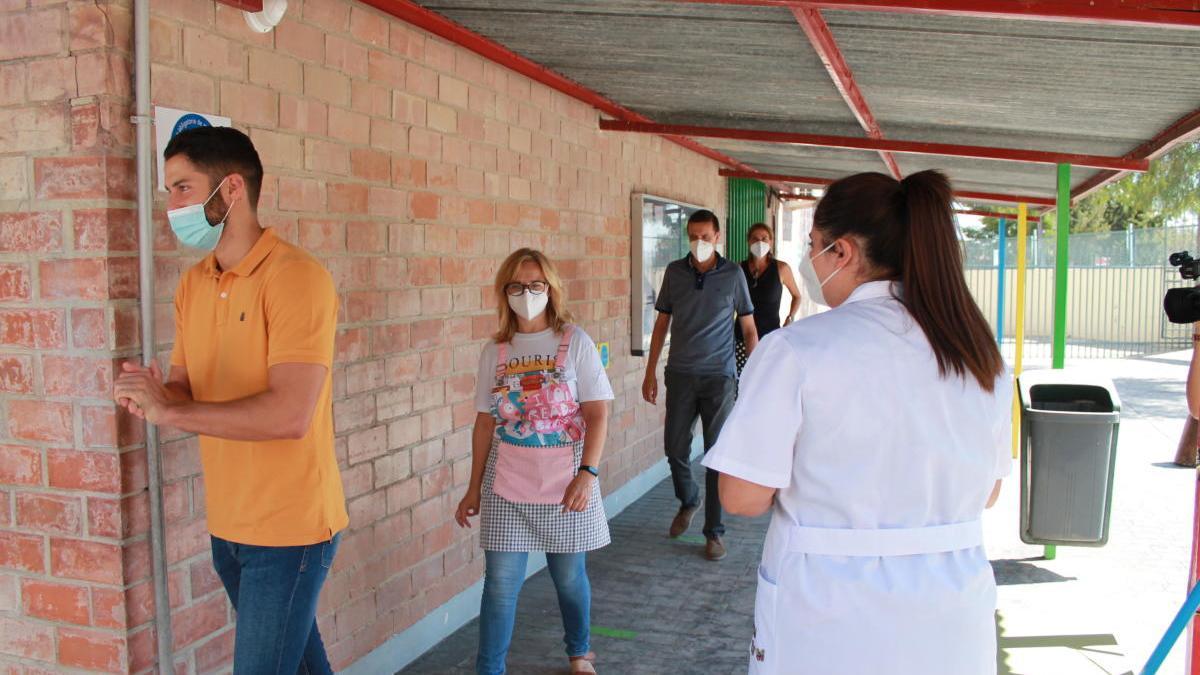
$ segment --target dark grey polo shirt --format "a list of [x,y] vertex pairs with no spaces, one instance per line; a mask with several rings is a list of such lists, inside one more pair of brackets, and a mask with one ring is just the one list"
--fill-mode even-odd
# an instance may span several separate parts
[[733,317],[751,315],[754,310],[744,275],[739,266],[718,255],[716,265],[703,275],[695,269],[690,255],[670,263],[666,270],[655,307],[657,311],[671,315],[670,348],[666,367],[668,371],[690,375],[736,375]]

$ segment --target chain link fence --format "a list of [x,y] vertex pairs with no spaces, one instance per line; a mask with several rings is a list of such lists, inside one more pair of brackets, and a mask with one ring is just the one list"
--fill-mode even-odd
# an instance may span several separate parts
[[[1069,243],[1067,342],[1068,358],[1115,358],[1158,353],[1190,348],[1190,326],[1168,323],[1162,309],[1162,299],[1167,289],[1192,284],[1181,278],[1167,260],[1171,252],[1186,250],[1197,252],[1197,227],[1188,226],[1073,234]],[[1003,285],[1001,281],[999,238],[962,241],[966,274],[970,289],[993,329],[999,335],[1005,356],[1011,359],[1015,346],[1017,238],[1007,237],[1005,243]],[[1054,275],[1057,243],[1052,234],[1044,236],[1034,230],[1027,239],[1026,311],[1025,316],[1025,359],[1049,362],[1053,335]]]

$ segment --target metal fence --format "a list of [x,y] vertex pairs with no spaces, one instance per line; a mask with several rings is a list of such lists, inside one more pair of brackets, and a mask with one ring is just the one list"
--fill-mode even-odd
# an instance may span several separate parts
[[[1168,288],[1189,285],[1167,261],[1170,253],[1183,250],[1198,252],[1196,226],[1072,234],[1069,245],[1067,336],[1067,358],[1113,358],[1158,353],[1190,347],[1190,326],[1168,323],[1162,309],[1162,298]],[[1004,281],[1001,295],[998,239],[962,241],[967,280],[973,294],[995,332],[999,328],[1003,354],[1011,359],[1014,353],[1016,266],[1016,237],[1006,238]],[[1032,231],[1027,242],[1026,310],[1025,315],[1025,357],[1030,363],[1049,362],[1053,332],[1055,240]]]

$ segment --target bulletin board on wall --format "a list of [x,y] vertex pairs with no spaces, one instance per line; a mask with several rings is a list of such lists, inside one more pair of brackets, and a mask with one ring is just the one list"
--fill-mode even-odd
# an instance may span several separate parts
[[632,193],[631,198],[631,352],[635,357],[648,354],[655,318],[655,305],[666,268],[672,261],[682,258],[689,250],[686,225],[691,214],[703,207],[645,193]]

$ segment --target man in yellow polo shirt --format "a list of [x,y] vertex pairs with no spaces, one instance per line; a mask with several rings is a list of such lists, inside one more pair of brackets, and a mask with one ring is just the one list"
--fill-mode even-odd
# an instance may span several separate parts
[[164,384],[158,369],[127,365],[115,385],[115,399],[146,420],[199,434],[214,565],[237,613],[234,671],[250,673],[332,673],[315,620],[318,597],[348,519],[334,448],[331,394],[331,374],[338,303],[331,276],[314,257],[260,226],[256,210],[264,169],[248,136],[232,128],[203,127],[181,132],[173,138],[164,151],[170,226],[184,245],[211,252],[183,275],[175,295],[176,337],[169,376]]

